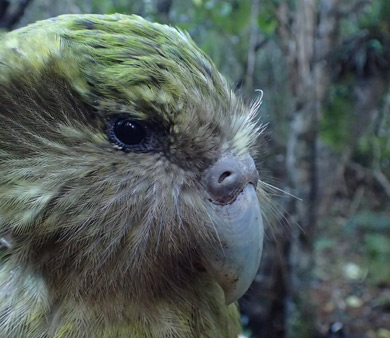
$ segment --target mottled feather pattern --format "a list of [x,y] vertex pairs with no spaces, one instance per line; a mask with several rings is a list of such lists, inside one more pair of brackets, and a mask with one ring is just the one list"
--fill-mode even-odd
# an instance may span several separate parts
[[[0,233],[12,236],[12,247],[7,250],[7,259],[0,272],[0,337],[20,338],[133,337],[237,337],[239,330],[239,317],[236,305],[225,305],[222,291],[202,268],[200,247],[207,248],[215,238],[210,210],[205,203],[200,178],[204,169],[224,150],[237,154],[254,153],[259,127],[254,123],[257,105],[250,109],[234,94],[208,57],[195,45],[187,34],[172,27],[149,23],[138,16],[109,15],[70,15],[39,22],[3,36],[0,56]],[[117,114],[148,122],[155,130],[160,150],[135,153],[119,152],[107,138],[107,121]]]

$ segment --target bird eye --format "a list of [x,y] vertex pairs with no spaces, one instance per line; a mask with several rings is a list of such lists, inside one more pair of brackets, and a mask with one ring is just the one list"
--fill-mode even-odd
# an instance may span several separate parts
[[117,140],[127,146],[131,146],[136,145],[142,143],[146,136],[146,132],[145,128],[138,123],[129,119],[123,119],[115,122],[112,129],[113,133]]
[[148,127],[143,123],[139,121],[133,119],[127,118],[114,118],[108,122],[108,136],[110,141],[115,144],[121,149],[127,151],[149,151],[148,147],[152,137],[151,136]]

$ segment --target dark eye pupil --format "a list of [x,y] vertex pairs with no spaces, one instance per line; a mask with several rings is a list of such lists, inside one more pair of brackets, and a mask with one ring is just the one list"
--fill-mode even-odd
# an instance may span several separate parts
[[140,144],[145,138],[146,134],[145,129],[136,122],[126,119],[124,120],[119,120],[115,123],[113,131],[117,139],[125,145],[133,145]]

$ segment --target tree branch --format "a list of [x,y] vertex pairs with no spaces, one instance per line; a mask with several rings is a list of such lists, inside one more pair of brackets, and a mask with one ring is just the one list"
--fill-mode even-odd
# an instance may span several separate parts
[[250,22],[250,36],[246,69],[245,85],[248,89],[253,87],[254,75],[255,66],[256,62],[256,54],[258,42],[258,27],[257,20],[259,12],[260,0],[253,0],[252,4],[252,8]]
[[339,8],[335,10],[335,13],[338,18],[343,18],[351,15],[351,13],[354,13],[359,12],[367,5],[371,4],[372,2],[372,0],[360,0],[358,1],[357,1],[351,5],[347,7],[347,6],[343,8]]
[[11,13],[9,13],[9,8],[10,3],[9,0],[0,0],[0,28],[11,30],[20,20],[22,18],[27,7],[32,0],[21,0],[15,11]]
[[366,168],[359,164],[354,162],[350,162],[348,166],[353,170],[364,176],[367,176],[373,178],[382,188],[386,195],[390,198],[390,182],[387,178],[383,173],[383,172],[378,169],[374,169],[374,170]]

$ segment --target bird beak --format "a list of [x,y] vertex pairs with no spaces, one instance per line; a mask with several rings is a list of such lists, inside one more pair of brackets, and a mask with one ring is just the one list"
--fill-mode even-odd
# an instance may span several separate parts
[[234,302],[246,292],[256,275],[259,265],[262,252],[264,230],[260,206],[256,193],[257,173],[252,157],[248,156],[243,160],[231,155],[223,157],[205,172],[205,185],[211,198],[211,207],[215,215],[214,226],[219,243],[206,254],[204,260],[204,265],[209,273],[224,290],[226,305]]

